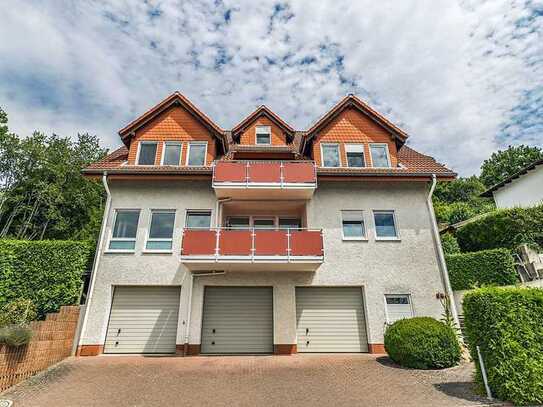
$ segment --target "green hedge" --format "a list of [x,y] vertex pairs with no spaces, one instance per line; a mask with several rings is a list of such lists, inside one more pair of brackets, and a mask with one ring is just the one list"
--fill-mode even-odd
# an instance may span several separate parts
[[453,254],[460,253],[460,248],[456,239],[451,233],[446,233],[442,235],[441,236],[441,241],[443,252],[447,255]]
[[539,205],[531,208],[522,208],[502,209],[494,211],[483,217],[465,225],[456,231],[456,236],[462,251],[467,252],[498,248],[504,248],[515,249],[520,245],[525,243],[538,246],[543,247],[543,205]]
[[22,298],[32,300],[36,306],[39,318],[50,312],[57,312],[62,305],[72,305],[77,303],[80,292],[83,274],[87,269],[89,262],[90,246],[87,242],[65,241],[32,241],[0,240],[0,308],[11,301]]
[[472,357],[477,363],[477,380],[482,386],[482,380],[475,346],[480,347],[487,372],[490,387],[493,395],[503,400],[511,401],[517,404],[529,404],[538,405],[543,403],[543,289],[529,288],[505,288],[496,287],[473,290],[464,297],[463,304],[467,341]]
[[469,289],[485,285],[511,285],[518,282],[516,270],[514,264],[514,260],[510,252],[505,249],[494,249],[475,252],[446,255],[446,262],[451,283],[453,290],[462,290]]

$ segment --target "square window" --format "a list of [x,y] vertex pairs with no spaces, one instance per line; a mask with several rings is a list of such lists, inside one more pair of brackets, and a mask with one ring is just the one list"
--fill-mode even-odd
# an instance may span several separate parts
[[149,236],[146,245],[146,250],[171,250],[172,246],[173,234],[175,218],[175,211],[152,211],[151,216],[151,222],[149,230]]
[[340,162],[339,145],[337,144],[321,144],[322,160],[322,165],[325,167],[340,167]]
[[271,127],[269,126],[256,126],[256,144],[271,144]]
[[398,320],[413,317],[413,310],[411,304],[411,300],[410,295],[402,294],[396,295],[395,293],[390,295],[385,295],[386,308],[387,322],[391,324]]
[[138,161],[138,165],[154,165],[156,156],[157,148],[157,142],[140,142],[139,147]]
[[361,240],[365,239],[365,225],[362,211],[352,210],[347,211],[341,211],[342,219],[342,232],[344,240]]
[[345,146],[347,161],[347,165],[350,167],[365,167],[364,146],[361,144],[346,144]]
[[167,142],[164,144],[163,159],[163,165],[180,166],[181,152],[182,144],[175,142]]
[[187,160],[187,166],[204,166],[206,161],[206,157],[207,143],[189,143],[188,149]]
[[374,211],[375,230],[377,238],[386,239],[395,239],[398,237],[395,222],[395,217],[393,211]]
[[188,211],[186,215],[186,220],[185,224],[186,228],[190,228],[209,229],[211,226],[211,211]]
[[370,144],[370,150],[372,162],[373,167],[390,167],[390,163],[388,149],[388,145],[384,144]]
[[112,234],[109,245],[109,250],[126,250],[131,251],[135,249],[135,246],[140,210],[117,210],[115,213],[115,219]]

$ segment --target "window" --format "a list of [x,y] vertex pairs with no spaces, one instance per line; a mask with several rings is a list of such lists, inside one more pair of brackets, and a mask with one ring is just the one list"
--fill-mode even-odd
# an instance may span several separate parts
[[271,127],[269,126],[256,126],[256,144],[271,144]]
[[384,144],[370,144],[370,148],[372,163],[373,167],[390,167],[390,163],[388,151],[388,145]]
[[388,239],[398,239],[394,211],[374,211],[374,215],[375,227],[376,238],[385,240]]
[[115,215],[114,226],[109,245],[109,250],[126,251],[133,251],[135,248],[136,237],[140,211],[138,210],[116,210]]
[[413,312],[410,295],[385,295],[386,311],[387,322],[391,324],[400,319],[411,318],[413,317]]
[[341,211],[342,219],[342,232],[344,240],[362,240],[366,238],[365,226],[364,219],[362,211],[354,210]]
[[256,229],[275,229],[275,219],[273,218],[261,218],[257,219],[253,219],[253,227]]
[[146,249],[156,251],[170,251],[172,248],[172,243],[174,226],[175,216],[175,211],[171,210],[153,210],[151,213],[151,221],[149,229],[149,235],[146,244]]
[[166,142],[164,144],[162,162],[163,165],[179,166],[180,163],[182,144],[178,142]]
[[250,218],[248,217],[228,217],[227,220],[227,227],[231,229],[248,229],[250,225]]
[[156,156],[157,146],[157,142],[143,142],[143,141],[139,143],[139,150],[137,164],[140,165],[154,165]]
[[300,230],[301,228],[301,219],[297,218],[279,218],[279,229],[283,229]]
[[201,142],[195,143],[193,142],[188,144],[187,163],[188,166],[204,166],[206,163],[206,159],[207,143]]
[[360,144],[345,144],[345,148],[347,160],[347,165],[350,167],[365,167],[364,149],[364,145]]
[[340,162],[339,145],[337,144],[321,144],[322,162],[323,167],[340,167]]
[[211,226],[211,211],[188,211],[186,215],[186,219],[185,226],[187,228],[198,228],[209,229]]

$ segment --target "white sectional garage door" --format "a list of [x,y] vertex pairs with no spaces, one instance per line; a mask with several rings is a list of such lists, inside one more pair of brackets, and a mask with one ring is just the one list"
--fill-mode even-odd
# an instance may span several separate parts
[[204,299],[201,352],[210,354],[273,353],[273,290],[269,287],[205,287]]
[[106,353],[175,353],[180,291],[179,287],[115,287],[104,351]]
[[363,307],[362,289],[358,287],[305,287],[296,289],[297,344],[297,352],[368,352],[366,326]]

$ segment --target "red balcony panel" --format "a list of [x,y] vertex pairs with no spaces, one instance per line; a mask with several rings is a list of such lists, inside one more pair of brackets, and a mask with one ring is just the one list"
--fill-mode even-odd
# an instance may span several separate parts
[[323,243],[322,236],[320,231],[291,231],[291,239],[290,243],[291,247],[291,256],[323,256]]
[[216,232],[212,230],[197,230],[185,229],[183,233],[182,250],[182,255],[215,255],[216,237]]
[[298,163],[294,162],[285,162],[283,168],[284,182],[289,183],[315,183],[316,181],[314,165],[308,162],[302,162]]
[[214,174],[214,182],[246,182],[246,163],[237,162],[233,162],[218,161],[216,164]]
[[249,177],[249,182],[254,183],[281,183],[281,165],[278,161],[278,163],[251,163],[248,169]]
[[280,256],[287,256],[288,241],[287,232],[285,231],[269,231],[257,230],[255,233],[255,255],[260,256],[271,256],[275,255]]
[[249,230],[221,230],[219,238],[219,255],[227,255],[249,256],[251,255],[252,241],[252,232]]

